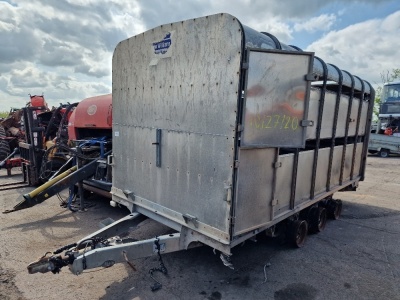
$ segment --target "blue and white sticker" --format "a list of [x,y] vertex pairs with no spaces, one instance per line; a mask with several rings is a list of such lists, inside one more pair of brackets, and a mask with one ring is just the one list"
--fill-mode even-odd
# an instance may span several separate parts
[[169,31],[161,41],[153,43],[154,52],[156,55],[160,55],[166,54],[168,50],[172,44],[171,34]]

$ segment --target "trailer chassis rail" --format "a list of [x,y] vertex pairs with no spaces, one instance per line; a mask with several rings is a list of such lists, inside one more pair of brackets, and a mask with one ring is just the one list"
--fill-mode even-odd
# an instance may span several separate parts
[[159,243],[161,253],[168,253],[182,250],[180,243],[180,233],[175,233],[161,236],[154,238],[135,242],[96,249],[83,253],[76,258],[70,267],[71,272],[76,275],[80,274],[85,270],[100,267],[108,268],[112,266],[116,263],[120,263],[134,259],[158,255],[157,244],[155,243]]
[[[48,252],[42,257],[27,266],[29,274],[53,272],[58,274],[62,267],[69,266],[70,271],[76,275],[82,274],[86,270],[102,267],[107,268],[112,266],[117,263],[127,262],[132,267],[131,260],[183,250],[193,247],[203,245],[200,243],[194,243],[189,240],[185,240],[185,234],[178,233],[168,234],[149,239],[125,243],[117,234],[121,234],[134,227],[147,218],[147,217],[139,213],[133,213],[109,225],[73,244],[65,246],[57,250],[52,253]],[[64,251],[64,254],[59,254]]]

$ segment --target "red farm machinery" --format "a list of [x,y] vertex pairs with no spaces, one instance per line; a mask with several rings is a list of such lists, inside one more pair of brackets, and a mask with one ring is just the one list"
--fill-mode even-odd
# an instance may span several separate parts
[[[33,138],[44,139],[46,148],[32,153],[32,142],[37,148],[36,139],[31,139],[26,142],[20,142],[20,155],[24,160],[37,162],[36,168],[40,168],[40,172],[36,172],[32,174],[40,174],[39,178],[33,178],[43,183],[39,187],[24,196],[22,201],[6,213],[30,207],[42,202],[68,188],[69,192],[68,199],[60,199],[63,206],[67,207],[72,211],[77,211],[72,204],[78,194],[80,208],[83,208],[84,190],[110,197],[111,183],[111,171],[106,160],[107,155],[111,153],[112,117],[112,98],[109,94],[87,98],[74,105],[71,111],[68,106],[59,123],[68,125],[59,128],[54,139],[50,130],[44,130],[34,123],[32,132],[37,134]],[[30,119],[29,113],[34,110],[27,110],[26,114]],[[50,119],[47,128],[53,126]],[[66,116],[68,121],[64,122]],[[34,166],[29,165],[32,169]]]
[[1,144],[1,157],[0,168],[7,169],[7,175],[10,176],[12,168],[21,167],[24,181],[18,182],[12,182],[4,184],[0,187],[1,190],[17,188],[23,186],[36,186],[46,181],[52,173],[59,169],[65,162],[65,157],[63,153],[54,150],[44,163],[43,158],[47,149],[56,143],[63,143],[67,138],[67,130],[68,120],[76,104],[62,104],[58,107],[50,110],[43,96],[30,96],[30,100],[24,108],[18,109],[11,109],[9,116],[0,122]]

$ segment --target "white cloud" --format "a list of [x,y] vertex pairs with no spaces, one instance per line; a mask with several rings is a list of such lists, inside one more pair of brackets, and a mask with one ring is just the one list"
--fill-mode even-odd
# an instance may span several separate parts
[[274,17],[270,17],[267,21],[257,21],[249,20],[249,22],[243,23],[246,25],[253,29],[254,29],[260,32],[267,32],[273,34],[280,42],[288,44],[292,39],[292,32],[293,32],[289,25]]
[[331,29],[331,28],[334,24],[336,20],[336,15],[334,14],[322,14],[322,15],[315,17],[312,18],[304,22],[296,23],[294,26],[294,30],[297,31],[304,31],[312,33],[312,32],[321,31],[327,31]]
[[327,62],[332,63],[357,75],[373,84],[380,83],[380,72],[387,70],[391,70],[399,67],[398,60],[400,56],[400,41],[399,37],[400,29],[400,10],[382,19],[375,19],[352,25],[338,31],[332,31],[325,36],[311,44],[306,50],[309,51],[315,51],[317,56]]
[[48,103],[55,105],[61,102],[75,102],[87,97],[111,92],[111,62],[113,49],[119,41],[144,30],[143,22],[137,17],[140,11],[138,4],[128,0],[124,1],[111,0],[105,1],[56,1],[46,0],[36,1],[20,0],[16,6],[0,0],[0,41],[0,72],[1,76],[0,89],[0,110],[8,110],[11,105],[19,104],[23,107],[28,100],[27,94],[44,94]]
[[[326,31],[332,28],[340,12],[313,17],[331,2],[322,0],[309,0],[305,6],[303,1],[283,0],[197,0],[185,1],[163,0],[20,0],[12,2],[0,0],[0,110],[9,109],[10,105],[25,104],[28,94],[45,94],[46,100],[54,105],[61,102],[80,100],[87,97],[111,92],[111,67],[113,50],[119,41],[162,24],[223,12],[229,13],[237,17],[244,24],[258,31],[265,31],[273,34],[283,43],[291,43],[295,31],[312,32],[318,30]],[[375,58],[379,58],[380,63],[374,62],[379,68],[376,73],[388,68],[383,54],[391,58],[398,47],[398,41],[388,42],[396,38],[397,14],[382,20],[375,20],[373,25],[364,24],[363,30],[349,27],[342,32],[333,32],[311,46],[317,50],[317,56],[327,55],[327,62],[337,61],[339,66],[349,66],[347,58],[352,57],[352,67],[365,71]],[[390,0],[333,0],[337,3],[362,3],[372,5]],[[373,26],[377,26],[386,33],[382,37]],[[368,48],[376,49],[382,53],[381,57]],[[388,46],[391,42],[396,49]],[[357,54],[363,52],[364,58]],[[296,22],[294,27],[289,26]]]

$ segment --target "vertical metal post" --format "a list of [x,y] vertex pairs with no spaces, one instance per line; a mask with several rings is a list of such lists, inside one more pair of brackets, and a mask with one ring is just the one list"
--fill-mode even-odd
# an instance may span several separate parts
[[26,184],[27,182],[27,173],[26,166],[24,162],[22,162],[21,166],[23,178],[23,180]]
[[351,112],[354,93],[354,87],[355,83],[354,78],[349,72],[346,71],[342,71],[345,72],[350,76],[351,80],[351,91],[349,99],[349,103],[347,115],[345,133],[343,148],[343,152],[342,157],[340,175],[339,184],[342,185],[343,183],[343,177],[345,161],[347,144],[350,119]]
[[299,156],[299,151],[298,147],[295,151],[294,156],[293,166],[292,173],[291,192],[290,202],[290,206],[289,207],[291,210],[294,209],[296,192],[296,187],[297,175]]
[[274,208],[277,204],[276,198],[275,200],[276,192],[277,172],[277,168],[281,167],[280,166],[279,159],[279,148],[276,148],[275,150],[275,154],[273,172],[272,186],[271,199],[271,205],[270,216],[270,220],[273,220],[274,218],[275,210]]
[[333,159],[333,154],[334,152],[337,127],[340,102],[342,92],[343,76],[342,72],[341,71],[337,66],[330,64],[331,66],[335,68],[338,73],[339,78],[338,83],[338,87],[336,97],[333,125],[332,129],[332,133],[331,146],[329,159],[328,166],[328,175],[326,185],[326,191],[330,191],[330,185],[332,169]]
[[364,97],[365,87],[364,83],[359,77],[355,76],[353,77],[357,78],[361,83],[362,87],[362,89],[358,111],[357,119],[355,136],[353,152],[352,159],[351,171],[350,175],[350,179],[353,179],[355,162],[356,157],[356,153],[358,140],[358,135],[360,122],[362,110],[363,103],[364,101]]
[[161,129],[156,129],[156,142],[152,144],[156,145],[156,167],[161,167],[161,133]]
[[365,137],[363,143],[363,147],[362,162],[361,166],[360,175],[361,176],[360,180],[364,180],[365,174],[366,162],[368,151],[368,145],[369,141],[371,124],[372,120],[372,114],[374,105],[375,95],[375,91],[369,82],[367,82],[370,88],[369,104],[368,109],[367,117],[367,122],[365,130]]
[[[84,194],[83,181],[81,180],[77,182],[78,186],[78,190],[80,198],[80,207],[79,211],[81,211],[81,212],[85,211],[84,202]],[[77,157],[77,165],[78,171],[82,166],[82,162],[81,158]],[[77,149],[78,154],[82,154],[82,150],[80,146],[78,146]]]
[[320,143],[320,135],[321,131],[322,123],[323,112],[325,99],[327,80],[327,72],[328,72],[326,63],[321,59],[319,57],[315,57],[315,59],[319,60],[321,63],[323,67],[323,83],[320,96],[318,115],[317,125],[316,132],[316,139],[314,153],[314,157],[312,173],[312,177],[310,194],[310,198],[313,199],[315,194],[315,184],[317,168],[318,159]]
[[[249,54],[250,52],[245,50],[244,38],[242,39],[242,43],[240,77],[239,85],[237,88],[237,108],[236,125],[235,140],[234,161],[239,161],[240,157],[239,157],[241,141],[241,136],[243,128],[243,117],[245,109],[246,93],[247,82],[248,76],[248,68]],[[232,203],[230,207],[230,215],[231,221],[230,230],[230,236],[233,236],[234,228],[235,217],[236,217],[235,205],[238,174],[238,168],[233,168],[232,185]]]

